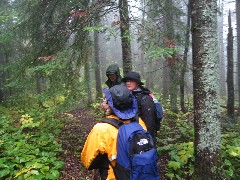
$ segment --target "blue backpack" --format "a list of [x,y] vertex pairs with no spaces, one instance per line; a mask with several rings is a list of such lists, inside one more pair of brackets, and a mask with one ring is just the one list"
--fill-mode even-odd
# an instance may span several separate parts
[[155,105],[156,109],[156,119],[157,121],[156,124],[158,130],[160,127],[163,116],[163,110],[162,106],[158,100],[154,98],[153,97],[153,101]]
[[141,125],[137,122],[132,122],[127,124],[119,123],[120,121],[113,119],[105,119],[103,122],[109,123],[119,129],[118,132],[118,139],[117,148],[118,152],[117,154],[116,165],[114,166],[110,163],[114,171],[115,177],[119,180],[159,180],[160,178],[158,173],[158,169],[157,160],[158,160],[157,151],[154,146],[153,139],[149,132],[143,129]]

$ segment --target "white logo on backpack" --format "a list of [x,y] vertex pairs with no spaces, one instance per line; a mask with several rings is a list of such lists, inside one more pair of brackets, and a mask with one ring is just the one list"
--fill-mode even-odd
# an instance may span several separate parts
[[146,139],[140,139],[139,143],[138,141],[137,144],[141,146],[141,145],[148,144],[148,140]]

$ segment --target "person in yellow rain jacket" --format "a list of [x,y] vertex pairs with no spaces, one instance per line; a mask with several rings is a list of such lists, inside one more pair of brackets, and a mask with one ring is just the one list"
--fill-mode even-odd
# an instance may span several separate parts
[[[89,170],[98,169],[100,174],[101,180],[116,180],[113,170],[111,166],[115,166],[116,162],[117,152],[117,141],[118,129],[112,125],[104,122],[98,122],[93,128],[89,134],[86,141],[81,154],[81,160],[85,167]],[[125,86],[121,85],[116,85],[109,89],[104,89],[104,93],[106,97],[106,101],[102,103],[102,107],[106,110],[107,114],[106,118],[113,118],[123,123],[130,123],[131,121],[135,121],[136,115],[138,108],[137,102],[135,98]],[[139,118],[139,123],[146,131],[146,126],[143,121]]]

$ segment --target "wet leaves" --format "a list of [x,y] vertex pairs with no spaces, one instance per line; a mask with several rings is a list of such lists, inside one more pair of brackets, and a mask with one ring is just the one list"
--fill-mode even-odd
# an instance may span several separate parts
[[75,120],[70,121],[66,123],[59,138],[62,142],[62,147],[64,151],[61,156],[61,159],[66,162],[65,163],[63,170],[60,176],[60,180],[67,180],[71,179],[72,180],[91,179],[92,177],[92,171],[87,171],[85,167],[83,165],[80,160],[80,154],[86,138],[89,132],[92,128],[95,123],[96,123],[95,119],[89,110],[85,109],[77,109],[68,113],[71,114],[75,117]]

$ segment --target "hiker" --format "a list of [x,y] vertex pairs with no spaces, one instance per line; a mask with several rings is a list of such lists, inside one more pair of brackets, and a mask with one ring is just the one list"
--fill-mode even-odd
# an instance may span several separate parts
[[122,80],[125,84],[125,85],[132,93],[136,98],[138,103],[138,114],[145,123],[147,127],[148,132],[150,132],[154,139],[154,140],[156,144],[156,139],[157,131],[159,127],[156,126],[156,108],[153,99],[149,94],[151,94],[150,90],[149,90],[143,86],[144,84],[145,83],[141,82],[141,78],[139,74],[136,72],[131,71],[127,73],[126,73],[123,79]]
[[[118,129],[112,125],[103,121],[96,124],[91,131],[88,136],[82,151],[81,154],[81,158],[82,162],[87,169],[90,170],[94,169],[98,169],[102,180],[109,179],[107,180],[112,180],[116,179],[113,170],[112,166],[116,166],[117,148],[117,143]],[[106,101],[104,101],[102,105],[104,109],[108,109],[106,119],[113,118],[116,122],[121,123],[129,123],[132,121],[136,121],[136,116],[138,108],[137,102],[135,98],[127,88],[123,85],[116,85],[109,89],[104,89],[104,93],[106,97]],[[139,117],[139,123],[146,131],[146,127],[143,121]]]
[[112,86],[122,84],[121,78],[122,80],[122,78],[120,74],[120,70],[118,64],[112,64],[110,65],[109,65],[106,71],[106,75],[108,79],[107,80],[105,83],[110,89]]

